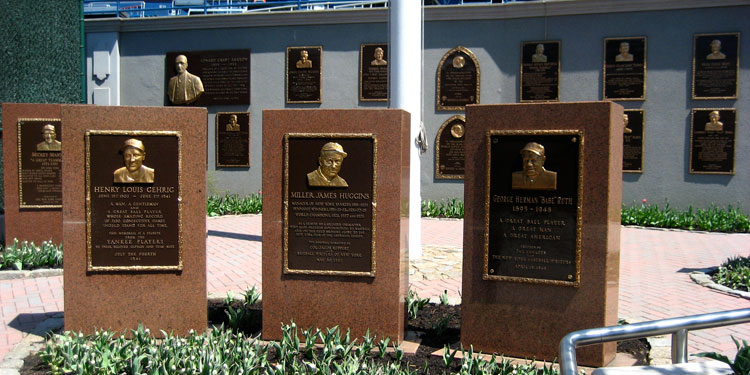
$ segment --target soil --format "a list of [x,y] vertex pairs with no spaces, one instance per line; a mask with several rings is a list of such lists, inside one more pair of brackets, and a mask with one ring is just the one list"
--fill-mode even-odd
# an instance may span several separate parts
[[[416,319],[409,319],[407,330],[416,332],[421,338],[420,346],[414,355],[404,355],[402,361],[402,368],[408,368],[417,375],[425,375],[443,373],[444,369],[453,373],[459,372],[461,362],[457,360],[452,363],[450,368],[446,368],[441,357],[430,355],[435,351],[443,349],[446,344],[453,349],[459,347],[461,313],[460,306],[452,305],[443,305],[430,303],[423,308]],[[617,352],[629,353],[635,357],[638,361],[637,365],[649,365],[649,357],[650,346],[645,339],[618,342]],[[262,301],[248,308],[246,318],[239,329],[247,335],[256,336],[260,334],[262,325]],[[32,354],[25,359],[20,375],[50,375],[49,367],[45,365],[37,354]],[[209,324],[229,326],[229,321],[225,311],[226,305],[222,302],[209,302],[208,311]],[[384,359],[376,359],[376,362],[396,361],[394,353],[388,353]],[[240,302],[234,302],[232,308],[240,308]],[[429,373],[425,373],[424,369],[429,369]]]

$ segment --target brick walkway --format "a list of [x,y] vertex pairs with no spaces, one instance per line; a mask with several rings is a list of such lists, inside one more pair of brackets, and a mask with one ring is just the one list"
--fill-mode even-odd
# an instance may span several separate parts
[[[717,265],[732,255],[750,255],[750,234],[716,234],[642,229],[625,227],[622,231],[619,316],[633,322],[741,308],[750,308],[750,300],[730,296],[699,286],[688,278],[691,271]],[[231,217],[209,218],[207,244],[208,251],[207,268],[209,296],[224,297],[227,291],[241,292],[251,286],[261,287],[261,216],[249,215]],[[63,311],[62,276],[28,279],[0,280],[0,361],[30,330],[47,317]],[[422,230],[425,259],[413,263],[411,288],[417,291],[421,297],[435,297],[447,289],[452,301],[459,301],[461,284],[460,271],[461,264],[455,250],[462,246],[462,221],[422,219]],[[705,351],[721,351],[733,358],[735,351],[730,335],[750,340],[750,323],[731,327],[690,332],[690,353]]]

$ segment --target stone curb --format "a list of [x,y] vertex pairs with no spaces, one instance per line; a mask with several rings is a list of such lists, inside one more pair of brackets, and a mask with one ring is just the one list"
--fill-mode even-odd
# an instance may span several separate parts
[[698,271],[694,271],[690,273],[691,280],[700,285],[721,292],[734,296],[750,300],[750,292],[743,291],[737,290],[732,289],[714,282],[708,273],[715,271],[718,267],[713,267]]
[[6,280],[26,278],[50,277],[63,275],[63,271],[62,267],[57,269],[47,269],[25,270],[16,270],[0,271],[0,280]]
[[19,375],[25,358],[32,353],[37,352],[43,348],[47,333],[62,328],[64,323],[63,313],[57,313],[46,319],[40,323],[17,344],[3,359],[0,363],[0,375]]

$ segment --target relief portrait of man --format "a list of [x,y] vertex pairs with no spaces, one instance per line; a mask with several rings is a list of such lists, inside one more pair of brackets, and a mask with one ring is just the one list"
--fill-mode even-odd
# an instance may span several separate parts
[[621,42],[619,47],[619,51],[620,53],[615,57],[615,61],[618,62],[633,62],[634,57],[629,52],[630,45],[629,42]]
[[709,114],[709,118],[710,122],[706,123],[705,126],[705,131],[711,131],[709,132],[718,131],[723,131],[723,124],[720,120],[719,122],[720,116],[720,115],[719,111],[711,111]]
[[124,142],[119,151],[123,157],[123,162],[125,166],[114,171],[113,176],[115,183],[154,183],[155,170],[142,164],[146,155],[145,147],[142,141],[132,138]]
[[192,74],[187,71],[188,64],[186,55],[178,55],[175,60],[175,69],[177,74],[169,79],[167,94],[171,103],[177,105],[191,104],[197,100],[204,92],[204,88],[201,79],[197,76]]
[[547,171],[544,167],[544,163],[546,159],[544,146],[535,142],[529,142],[520,151],[522,157],[523,167],[523,171],[512,172],[512,189],[529,190],[556,190],[556,182],[557,172]]
[[48,124],[43,126],[42,133],[43,141],[36,145],[36,150],[38,151],[57,152],[61,151],[61,142],[56,139],[56,133],[55,128],[52,124]]
[[338,175],[342,165],[343,159],[347,157],[347,153],[345,152],[340,144],[333,142],[327,142],[321,149],[318,161],[319,167],[315,170],[307,174],[308,185],[312,187],[348,187],[347,183],[343,178]]
[[301,59],[296,62],[296,68],[301,69],[303,69],[312,68],[313,64],[312,60],[309,60],[309,54],[307,50],[302,50],[300,53],[300,58]]
[[225,130],[234,132],[236,131],[240,131],[240,125],[237,121],[237,116],[233,114],[230,117],[229,123],[226,124],[226,126]]
[[726,59],[726,55],[725,54],[721,52],[721,41],[717,39],[715,39],[710,42],[711,53],[706,56],[707,61],[708,60],[722,60]]
[[546,63],[547,61],[547,57],[544,53],[545,49],[544,45],[540,43],[539,45],[538,43],[535,49],[535,53],[531,56],[532,58],[532,63]]
[[629,134],[632,133],[632,129],[628,128],[629,122],[629,118],[628,114],[624,114],[623,116],[624,128],[624,132],[625,134]]
[[371,61],[370,65],[375,66],[383,66],[387,65],[387,61],[385,60],[384,59],[384,52],[383,48],[379,47],[377,47],[374,51],[374,57],[375,59]]

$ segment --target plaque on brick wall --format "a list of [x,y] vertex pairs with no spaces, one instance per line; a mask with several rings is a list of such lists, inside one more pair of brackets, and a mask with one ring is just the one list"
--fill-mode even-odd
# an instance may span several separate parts
[[697,174],[734,174],[736,131],[736,110],[732,108],[720,108],[716,109],[693,109],[691,119],[690,148],[690,173]]
[[576,130],[491,130],[486,133],[488,171],[486,176],[484,266],[483,279],[561,285],[578,287],[580,282],[581,238],[582,214],[581,209],[583,178],[583,133]]
[[182,271],[181,225],[181,133],[173,131],[124,131],[92,130],[86,132],[86,178],[87,271]]
[[463,179],[465,171],[465,151],[464,138],[466,123],[465,117],[461,115],[456,115],[444,122],[438,131],[435,146],[435,179]]
[[250,49],[245,49],[233,50],[196,51],[184,52],[170,52],[166,54],[165,64],[166,80],[166,103],[170,105],[191,105],[200,106],[240,104],[245,105],[250,105]]
[[388,97],[388,44],[361,44],[360,49],[360,101],[387,101]]
[[288,47],[286,55],[286,104],[299,103],[322,103],[322,46],[307,46],[305,47]]
[[438,65],[436,101],[437,110],[463,110],[467,104],[480,104],[480,70],[478,61],[472,52],[468,49],[459,45],[445,54]]
[[216,114],[215,122],[216,126],[216,167],[250,167],[250,114],[246,112],[220,112]]
[[604,43],[603,92],[603,98],[611,100],[645,100],[646,92],[646,37],[629,37],[627,38],[605,38]]
[[520,102],[536,102],[559,101],[560,51],[561,53],[560,41],[537,41],[535,42],[524,42],[521,46],[521,83]]
[[60,209],[62,205],[61,156],[61,119],[27,118],[21,118],[18,122],[18,157],[19,195],[19,209]]
[[693,53],[693,72],[692,99],[736,99],[738,94],[740,43],[740,33],[723,33],[719,34],[694,34]]
[[643,144],[645,119],[643,110],[624,110],[623,149],[623,172],[630,172],[643,173]]
[[361,276],[375,277],[376,246],[375,242],[376,202],[377,138],[371,134],[341,134],[291,133],[284,136],[284,188],[283,263],[284,273],[295,274]]

